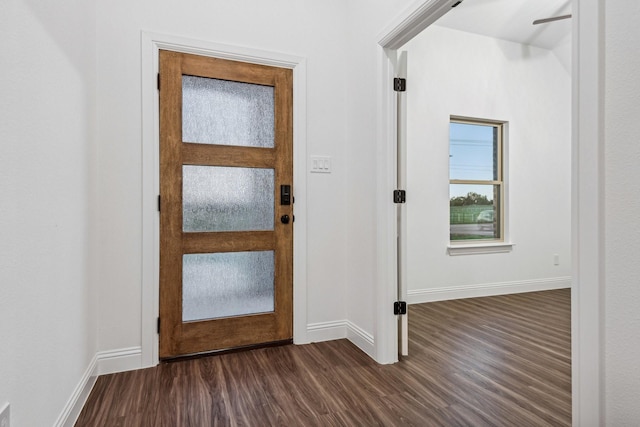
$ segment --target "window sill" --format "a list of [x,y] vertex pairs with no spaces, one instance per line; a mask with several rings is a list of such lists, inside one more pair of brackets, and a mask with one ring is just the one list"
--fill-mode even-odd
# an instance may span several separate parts
[[507,243],[501,242],[499,243],[466,244],[452,245],[448,245],[448,254],[452,256],[482,254],[505,253],[512,252],[514,244],[512,243]]

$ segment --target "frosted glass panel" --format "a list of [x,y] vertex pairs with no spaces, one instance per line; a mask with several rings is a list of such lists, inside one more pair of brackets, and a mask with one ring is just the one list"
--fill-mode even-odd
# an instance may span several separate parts
[[241,252],[206,254],[183,254],[183,321],[191,321],[270,312],[274,311],[274,251],[260,251],[258,252]]
[[183,142],[274,148],[274,87],[184,75],[182,80],[183,90],[183,125],[182,134]]
[[274,226],[274,169],[200,166],[183,165],[183,231],[189,232],[234,231],[273,230]]

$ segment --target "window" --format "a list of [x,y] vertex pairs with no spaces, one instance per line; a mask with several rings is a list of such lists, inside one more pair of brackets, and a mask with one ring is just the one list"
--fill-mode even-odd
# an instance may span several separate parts
[[450,202],[450,239],[452,244],[465,243],[502,242],[504,238],[504,208],[503,153],[504,123],[486,120],[451,117],[450,121],[449,150]]

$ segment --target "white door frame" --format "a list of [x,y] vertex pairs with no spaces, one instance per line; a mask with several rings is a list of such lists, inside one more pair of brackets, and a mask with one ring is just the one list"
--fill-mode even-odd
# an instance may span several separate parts
[[141,37],[142,133],[142,248],[141,367],[155,366],[159,362],[158,349],[157,319],[159,310],[159,215],[156,207],[159,190],[159,99],[156,80],[158,69],[158,53],[160,49],[293,69],[293,151],[295,214],[293,252],[294,261],[293,294],[293,339],[296,344],[307,343],[307,292],[306,265],[307,228],[306,137],[306,60],[300,57],[168,35],[143,31]]
[[[599,0],[573,0],[572,145],[572,387],[573,425],[580,426],[602,425],[604,412],[602,375],[603,313],[602,306],[604,241],[603,236],[603,141],[603,10]],[[377,247],[376,360],[381,363],[394,363],[398,359],[397,320],[391,310],[397,290],[396,208],[390,201],[396,175],[396,102],[391,83],[393,78],[396,50],[444,14],[458,0],[419,0],[413,4],[388,26],[379,38],[377,174]]]

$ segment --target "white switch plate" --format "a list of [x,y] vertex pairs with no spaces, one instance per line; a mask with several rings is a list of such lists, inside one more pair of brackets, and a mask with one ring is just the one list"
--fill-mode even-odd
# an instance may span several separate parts
[[0,427],[10,427],[10,405],[9,403],[5,403],[0,411]]
[[327,156],[311,156],[311,173],[331,173],[332,169],[331,161],[331,157]]

